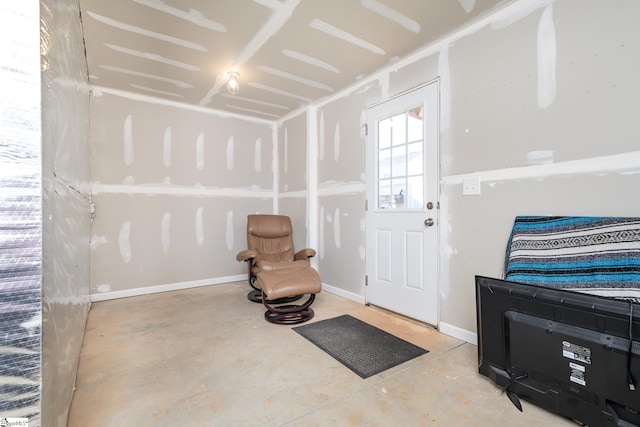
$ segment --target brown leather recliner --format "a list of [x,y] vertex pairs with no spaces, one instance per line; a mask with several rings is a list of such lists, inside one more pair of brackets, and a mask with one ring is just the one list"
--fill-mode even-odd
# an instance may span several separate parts
[[[305,322],[315,315],[310,307],[315,298],[315,294],[321,292],[321,283],[319,275],[311,266],[308,259],[316,255],[315,249],[306,248],[294,253],[291,221],[289,216],[256,214],[247,216],[247,249],[237,253],[236,260],[247,262],[249,283],[253,289],[247,296],[251,301],[262,302],[267,309],[264,316],[269,322],[289,324]],[[300,305],[283,305],[299,299],[305,294],[309,294],[307,301]]]

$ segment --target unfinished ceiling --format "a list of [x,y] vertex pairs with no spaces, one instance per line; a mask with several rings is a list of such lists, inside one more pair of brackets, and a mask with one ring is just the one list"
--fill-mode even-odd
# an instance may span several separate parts
[[[448,33],[507,1],[503,0],[111,0],[80,0],[90,82],[94,86],[115,89],[270,120],[275,120],[301,107],[326,97]],[[240,92],[236,95],[227,94],[226,85],[230,69],[239,73]]]

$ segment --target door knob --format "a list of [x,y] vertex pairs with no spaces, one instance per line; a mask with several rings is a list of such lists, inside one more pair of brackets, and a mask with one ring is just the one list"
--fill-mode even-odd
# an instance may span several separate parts
[[424,222],[425,226],[426,226],[430,227],[434,225],[434,220],[431,218],[426,218]]

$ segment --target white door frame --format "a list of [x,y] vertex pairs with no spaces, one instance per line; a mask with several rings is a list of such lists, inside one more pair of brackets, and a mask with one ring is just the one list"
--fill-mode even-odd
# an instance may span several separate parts
[[[436,248],[432,253],[434,261],[429,263],[435,270],[431,280],[435,282],[427,292],[434,298],[435,308],[428,309],[432,312],[428,320],[417,319],[438,326],[440,319],[439,288],[440,276],[439,272],[440,262],[440,248],[439,243],[440,231],[439,227],[440,221],[440,207],[439,203],[440,197],[440,126],[439,77],[430,81],[404,91],[382,101],[367,106],[366,111],[373,108],[431,85],[435,85],[436,94],[435,107],[431,107],[431,114],[435,110],[436,119],[431,128],[434,133],[429,143],[427,132],[424,136],[425,156],[425,168],[428,161],[426,154],[427,144],[434,144],[436,164],[434,168],[427,168],[424,172],[426,176],[425,182],[430,181],[433,189],[428,199],[423,202],[431,201],[434,205],[432,210],[424,210],[424,218],[430,217],[435,220],[433,234],[429,238]],[[372,148],[368,136],[367,141],[366,174],[367,189],[366,193],[367,203],[366,224],[367,228],[371,226],[370,210],[377,209],[377,202],[375,198],[375,192],[370,185],[377,185],[370,180],[377,180],[376,154],[371,157],[370,150],[377,150],[377,146]],[[369,300],[370,293],[368,286],[365,290],[365,304],[381,305]],[[367,281],[371,281],[372,265],[367,261],[366,271]],[[375,125],[368,116],[367,123],[369,127]],[[371,242],[366,242],[365,246],[369,252]],[[367,231],[365,237],[368,241],[371,237]],[[367,260],[373,254],[366,253]],[[373,133],[373,128],[368,130]],[[399,311],[399,314],[406,314]]]

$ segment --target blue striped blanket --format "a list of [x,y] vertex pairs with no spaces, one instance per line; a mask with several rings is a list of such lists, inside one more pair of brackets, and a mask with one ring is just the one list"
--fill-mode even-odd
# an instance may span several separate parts
[[640,300],[640,218],[624,217],[576,217],[518,216],[515,221],[507,247],[505,266],[503,275],[506,280],[586,292],[599,295],[629,299]]

